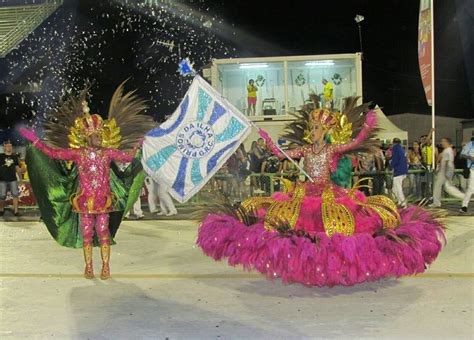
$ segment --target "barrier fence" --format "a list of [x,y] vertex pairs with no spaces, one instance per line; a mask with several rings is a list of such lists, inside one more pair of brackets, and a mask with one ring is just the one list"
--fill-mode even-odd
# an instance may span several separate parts
[[[295,174],[275,173],[251,173],[243,180],[231,174],[217,174],[207,183],[205,187],[188,202],[184,205],[200,204],[204,202],[209,195],[219,193],[227,197],[232,201],[240,201],[248,197],[255,196],[270,196],[275,192],[283,190],[284,184],[280,178],[285,178],[294,181],[299,177]],[[435,173],[425,170],[409,170],[403,184],[404,192],[409,202],[415,202],[432,198],[432,190],[435,177]],[[377,171],[373,172],[352,173],[351,183],[347,186],[352,188],[352,184],[359,179],[365,179],[359,184],[369,184],[370,188],[359,188],[367,195],[385,195],[393,198],[392,188],[393,176],[392,171]],[[19,183],[20,192],[19,203],[22,208],[36,208],[36,201],[29,181],[26,180]],[[456,170],[452,182],[456,186],[463,192],[467,189],[467,179],[463,178],[462,170]],[[142,202],[146,205],[148,193],[145,186],[143,186],[141,197]],[[443,192],[442,201],[459,201],[459,199],[451,197],[445,192]],[[7,195],[6,204],[11,205],[11,196],[9,192]]]

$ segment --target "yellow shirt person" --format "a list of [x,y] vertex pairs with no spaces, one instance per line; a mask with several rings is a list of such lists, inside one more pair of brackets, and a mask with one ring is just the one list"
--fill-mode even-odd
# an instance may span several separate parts
[[333,92],[333,84],[329,82],[325,79],[324,78],[322,82],[325,86],[324,87],[324,99],[327,101],[331,101],[334,99]]
[[257,92],[258,90],[256,86],[254,85],[247,85],[248,98],[256,98],[257,96]]
[[247,99],[248,105],[247,110],[247,114],[250,115],[250,113],[256,114],[257,93],[258,89],[256,85],[255,84],[253,79],[249,79],[249,83],[247,86]]

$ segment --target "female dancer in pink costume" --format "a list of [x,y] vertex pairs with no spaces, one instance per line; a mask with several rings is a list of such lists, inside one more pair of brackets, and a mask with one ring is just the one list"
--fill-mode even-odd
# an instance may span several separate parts
[[110,277],[109,261],[110,257],[110,236],[108,226],[108,213],[113,210],[112,201],[112,194],[110,188],[110,165],[111,161],[124,162],[131,162],[141,144],[142,140],[128,154],[121,151],[102,147],[102,128],[103,123],[101,117],[97,115],[92,115],[83,119],[86,127],[85,132],[88,147],[76,149],[57,149],[49,147],[40,140],[33,131],[22,128],[21,132],[25,138],[32,142],[35,147],[53,159],[75,162],[78,168],[79,180],[79,191],[72,201],[74,210],[81,215],[81,227],[83,238],[83,249],[86,266],[84,276],[89,279],[94,277],[92,255],[94,228],[95,224],[100,243],[102,262],[101,278],[106,279]]
[[[305,107],[300,113],[300,119],[288,125],[284,138],[292,143],[286,153],[290,158],[304,159],[304,170],[310,179],[305,182],[298,182],[286,193],[277,193],[270,197],[255,197],[247,199],[238,208],[225,207],[224,214],[210,214],[205,217],[201,225],[197,242],[206,254],[217,260],[227,257],[230,265],[242,264],[246,269],[256,269],[271,278],[280,277],[286,282],[297,282],[318,286],[351,285],[365,281],[377,280],[385,277],[407,275],[423,272],[428,264],[434,261],[440,250],[444,236],[440,222],[429,212],[419,207],[411,207],[399,210],[394,202],[383,196],[365,196],[358,188],[358,183],[351,189],[345,189],[332,182],[331,174],[339,171],[338,160],[345,154],[351,152],[370,151],[376,144],[370,137],[376,126],[375,112],[369,110],[367,105],[355,107],[356,98],[348,99],[343,113]],[[260,134],[275,155],[281,158],[286,157],[264,130],[259,130]]]
[[[131,162],[142,143],[143,138],[138,141],[131,151],[127,153],[118,149],[122,138],[119,133],[127,133],[125,125],[117,126],[117,122],[124,122],[123,116],[128,114],[132,118],[131,125],[136,124],[134,128],[139,131],[153,127],[151,117],[136,114],[144,108],[143,102],[134,98],[130,93],[122,97],[123,84],[117,90],[113,97],[109,114],[109,119],[105,121],[97,114],[90,115],[86,102],[82,100],[82,114],[68,121],[74,121],[74,125],[66,128],[70,148],[53,148],[40,141],[34,131],[23,128],[19,130],[25,138],[32,142],[35,147],[52,159],[70,161],[74,162],[78,170],[79,184],[78,190],[70,199],[74,212],[80,214],[80,224],[83,241],[83,252],[86,265],[84,276],[89,279],[94,278],[92,251],[95,225],[100,246],[102,262],[101,279],[106,279],[110,277],[110,265],[109,267],[111,237],[109,230],[109,213],[118,209],[114,206],[116,195],[111,191],[110,176],[110,165],[111,161],[122,162]],[[49,132],[62,127],[54,126],[49,126]],[[51,143],[59,145],[58,140],[54,143],[54,139],[49,137]],[[133,140],[134,136],[128,135],[128,141]],[[74,115],[74,110],[70,110]]]

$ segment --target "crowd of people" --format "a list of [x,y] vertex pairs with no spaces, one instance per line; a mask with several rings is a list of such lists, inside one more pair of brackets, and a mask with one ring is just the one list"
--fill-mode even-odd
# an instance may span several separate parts
[[[432,202],[431,207],[441,207],[442,193],[443,189],[450,195],[463,201],[461,211],[466,213],[469,200],[473,190],[472,159],[474,150],[473,141],[463,144],[461,148],[454,147],[452,142],[448,137],[440,139],[440,144],[435,147],[435,159],[433,163],[433,144],[431,139],[432,130],[411,143],[407,148],[403,147],[400,138],[395,138],[390,145],[382,143],[376,152],[372,154],[362,154],[352,159],[353,183],[359,180],[360,190],[367,195],[392,195],[397,199],[399,206],[406,207],[408,199],[417,202]],[[289,160],[280,160],[269,151],[264,140],[260,138],[252,142],[250,149],[246,151],[243,144],[221,170],[211,184],[211,190],[218,190],[227,196],[240,199],[249,195],[267,195],[271,193],[270,185],[275,190],[279,190],[280,184],[278,178],[283,177],[294,181],[299,178],[300,172],[297,166]],[[247,193],[245,184],[249,176],[249,192]]]
[[[450,195],[462,200],[461,212],[466,212],[474,187],[473,163],[474,141],[464,144],[459,148],[455,148],[449,138],[442,138],[439,146],[435,147],[435,162],[433,162],[433,145],[430,132],[415,141],[405,150],[400,139],[395,138],[391,145],[382,144],[374,154],[362,154],[352,159],[353,183],[360,180],[360,190],[367,195],[393,195],[401,207],[406,207],[408,197],[414,201],[432,201],[431,207],[441,207],[441,202],[443,189]],[[300,177],[300,171],[294,163],[288,160],[281,160],[274,156],[267,147],[262,137],[252,142],[250,149],[246,150],[243,143],[209,183],[209,191],[218,191],[226,196],[240,201],[249,195],[268,195],[280,189],[279,178],[283,177],[295,182]],[[4,207],[7,191],[12,196],[13,212],[18,217],[18,184],[28,179],[25,163],[19,155],[13,153],[11,142],[6,142],[0,158],[0,216],[4,214]],[[150,212],[169,216],[176,215],[177,211],[170,196],[162,186],[148,177],[145,182],[147,190],[147,199]],[[130,213],[137,218],[143,218],[143,213],[139,199]],[[157,208],[157,201],[160,205],[160,209]]]

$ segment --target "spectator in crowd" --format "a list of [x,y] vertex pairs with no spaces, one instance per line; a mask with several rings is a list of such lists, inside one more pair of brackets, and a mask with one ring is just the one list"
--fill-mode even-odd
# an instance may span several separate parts
[[[422,170],[423,166],[422,162],[423,158],[419,142],[414,141],[410,149],[407,154],[407,158],[409,170],[418,171]],[[417,171],[416,173],[409,173],[410,187],[410,195],[414,196],[417,200],[422,198],[421,185],[421,181],[422,173]]]
[[[265,174],[279,174],[279,171],[281,167],[281,163],[279,158],[273,155],[267,157],[266,158],[262,163],[261,173],[262,173],[261,179],[262,187],[262,188],[268,196],[269,195],[271,194],[270,186],[271,184],[272,178],[273,177],[264,175]],[[278,186],[273,187],[275,190],[279,190]]]
[[474,137],[472,137],[470,142],[466,144],[461,153],[461,156],[467,160],[465,171],[465,177],[468,176],[468,185],[464,195],[461,210],[461,212],[466,213],[467,211],[468,205],[474,191]]
[[[454,161],[455,170],[460,170],[460,172],[455,171],[455,173],[454,177],[456,180],[456,184],[459,188],[460,189],[465,192],[467,190],[468,184],[468,177],[470,176],[464,177],[464,173],[463,170],[467,168],[467,160],[466,158],[462,156],[462,151],[466,144],[464,143],[460,149],[459,152],[454,146],[453,149],[455,154]],[[468,172],[465,173],[468,174]]]
[[450,138],[444,137],[446,138],[442,138],[441,143],[443,150],[439,158],[439,163],[436,170],[436,174],[435,181],[433,189],[433,204],[430,205],[430,207],[441,207],[441,197],[443,188],[451,195],[461,199],[463,198],[463,194],[456,188],[452,185],[451,181],[454,175],[454,152],[452,148],[452,144]]
[[[143,211],[141,207],[141,198],[139,197],[135,202],[131,210],[136,219],[142,219],[144,216]],[[131,213],[129,210],[125,216],[126,219],[130,218]]]
[[[300,172],[298,168],[294,163],[287,159],[285,159],[281,162],[281,166],[279,171],[283,176],[292,181],[296,181],[299,177],[299,172]],[[299,163],[299,159],[294,159],[295,163]]]
[[231,195],[240,199],[242,198],[242,190],[243,184],[245,180],[249,174],[247,167],[248,160],[244,145],[242,143],[234,154],[230,157],[228,163],[228,167],[229,173],[233,176],[231,180]]
[[[149,209],[151,213],[157,213],[157,215],[163,215],[170,216],[177,215],[177,210],[169,193],[169,187],[164,183],[160,181],[156,181],[150,177],[145,177],[145,184],[147,188],[148,193],[148,197],[147,197]],[[160,205],[160,211],[158,211],[157,206],[157,198]]]
[[333,84],[326,79],[322,78],[322,83],[324,86],[324,94],[323,92],[324,98],[324,103],[325,107],[329,109],[333,109],[334,105],[334,89]]
[[13,147],[10,141],[6,141],[3,146],[4,152],[0,156],[0,216],[4,216],[5,200],[9,190],[13,198],[13,208],[15,216],[19,216],[18,206],[19,198],[19,193],[18,180],[21,175],[19,165],[20,165],[18,156],[13,154]]
[[403,190],[403,180],[407,177],[408,169],[407,160],[402,146],[401,145],[401,140],[398,138],[394,138],[393,140],[390,165],[393,170],[393,192],[396,198],[398,203],[401,207],[405,208],[407,205],[406,199]]
[[[422,190],[425,197],[429,197],[432,195],[433,177],[435,165],[436,164],[433,160],[433,151],[432,134],[433,130],[432,128],[423,140],[421,144],[421,150],[423,159],[422,163],[425,169],[424,177],[423,175],[422,180]],[[438,156],[438,151],[435,147],[435,160]]]
[[373,176],[373,189],[372,191],[373,195],[382,195],[384,192],[385,173],[384,175],[385,168],[385,156],[383,150],[379,147],[377,147],[377,150],[374,155],[374,161],[376,173]]
[[[383,144],[382,149],[384,153],[385,161],[385,170],[390,169],[391,169],[390,163],[392,155],[392,147],[391,145]],[[386,190],[391,192],[393,188],[393,176],[385,176],[385,186]]]
[[360,178],[364,178],[359,184],[364,186],[359,189],[367,196],[371,195],[370,188],[372,185],[373,173],[376,167],[375,164],[375,159],[373,154],[364,153],[358,160],[358,173],[360,173]]
[[[263,138],[259,138],[255,143],[255,140],[252,144],[250,152],[250,171],[254,174],[261,174],[262,164],[266,156],[265,147],[265,142]],[[263,192],[259,187],[259,182],[256,176],[251,176],[251,185],[255,194],[262,194]]]
[[20,179],[25,181],[29,181],[29,178],[27,170],[27,166],[24,158],[22,158],[20,159],[19,172],[21,175]]
[[213,190],[216,190],[221,192],[224,196],[228,197],[229,193],[228,188],[228,181],[227,177],[229,174],[228,166],[228,162],[227,162],[217,171],[215,180],[213,184]]

